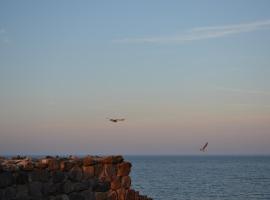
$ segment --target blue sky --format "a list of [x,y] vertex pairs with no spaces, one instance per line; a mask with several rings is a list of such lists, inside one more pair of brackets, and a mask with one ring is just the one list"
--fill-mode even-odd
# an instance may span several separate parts
[[[209,140],[210,154],[270,154],[270,120],[270,2],[266,0],[254,1],[144,1],[4,1],[0,1],[0,92],[0,151],[4,153],[68,153],[175,154],[196,154],[200,145]],[[125,123],[115,125],[107,122],[105,117],[126,117]]]

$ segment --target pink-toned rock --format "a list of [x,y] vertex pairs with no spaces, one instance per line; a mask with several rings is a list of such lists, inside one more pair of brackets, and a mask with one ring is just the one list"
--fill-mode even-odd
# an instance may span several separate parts
[[118,164],[117,175],[118,176],[128,176],[131,170],[132,165],[131,164],[130,162],[125,162]]
[[28,171],[32,171],[34,168],[33,164],[31,160],[21,160],[17,163],[17,167],[18,166],[23,170]]
[[86,166],[95,165],[97,162],[94,157],[90,156],[85,156],[87,157],[83,158],[83,165]]
[[89,179],[93,177],[94,177],[95,173],[95,169],[94,166],[84,166],[82,167],[83,171],[83,175],[84,179]]
[[130,176],[126,176],[122,177],[121,183],[121,187],[126,188],[124,189],[129,189],[131,185],[131,180]]
[[117,192],[112,190],[112,191],[109,192],[108,196],[108,200],[118,200],[118,197]]
[[103,169],[100,174],[99,177],[99,178],[103,180],[110,181],[112,180],[112,177],[116,175],[116,167],[112,164],[104,164]]
[[126,200],[135,200],[135,191],[133,190],[129,190],[128,189],[127,194]]
[[127,190],[123,189],[125,188],[121,188],[117,190],[118,200],[126,200]]
[[116,156],[108,156],[101,159],[101,162],[105,164],[115,164],[123,162],[123,160],[124,160],[122,156],[118,155]]
[[61,169],[60,168],[60,164],[59,160],[55,159],[49,159],[48,162],[48,166],[49,170],[53,171]]
[[41,159],[40,162],[41,164],[48,165],[50,160],[52,159],[46,158],[43,159]]
[[3,164],[2,166],[2,170],[5,171],[7,171],[14,172],[19,170],[19,166],[15,165],[17,164],[12,164],[6,163],[8,164]]
[[112,190],[116,190],[120,188],[121,186],[121,177],[117,176],[115,178],[114,176],[111,182],[111,188]]
[[108,192],[96,192],[95,195],[95,200],[108,200]]
[[68,171],[75,165],[70,161],[61,161],[60,164],[60,170],[63,171]]
[[140,200],[140,196],[138,191],[135,191],[135,200]]

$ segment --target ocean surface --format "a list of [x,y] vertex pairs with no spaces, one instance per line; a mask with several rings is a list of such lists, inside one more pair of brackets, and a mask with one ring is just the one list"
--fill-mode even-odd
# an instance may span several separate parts
[[131,161],[133,165],[131,174],[132,180],[132,186],[142,194],[147,195],[155,200],[260,200],[258,199],[270,200],[270,156],[125,156],[125,159]]

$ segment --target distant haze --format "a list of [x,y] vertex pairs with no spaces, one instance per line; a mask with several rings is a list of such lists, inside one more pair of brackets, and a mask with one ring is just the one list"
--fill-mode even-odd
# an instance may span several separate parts
[[[204,154],[198,150],[209,141],[207,154],[270,154],[270,1],[229,0],[217,1],[212,0],[200,1],[74,1],[12,1],[2,0],[0,4],[0,154],[78,154],[82,153],[97,154]],[[124,122],[112,123],[107,118],[126,118]]]

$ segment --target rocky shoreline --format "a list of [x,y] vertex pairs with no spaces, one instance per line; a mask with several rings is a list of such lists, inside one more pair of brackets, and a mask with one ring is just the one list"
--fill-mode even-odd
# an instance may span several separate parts
[[23,157],[19,156],[11,158],[0,157],[0,200],[151,200],[151,198],[140,194],[131,188],[131,179],[129,175],[131,170],[132,164],[129,162],[125,161],[123,157],[119,155],[115,156],[106,156],[102,157],[89,155],[84,157],[69,156],[69,157],[48,156],[39,159],[28,157]]

